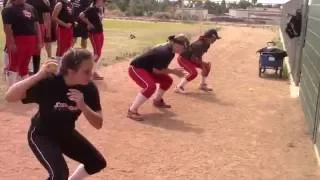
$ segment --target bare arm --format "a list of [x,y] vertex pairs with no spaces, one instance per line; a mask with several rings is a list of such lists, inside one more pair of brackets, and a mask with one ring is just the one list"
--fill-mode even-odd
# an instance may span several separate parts
[[174,69],[171,69],[167,68],[159,70],[160,69],[153,68],[153,73],[160,75],[171,74],[173,74],[179,77],[183,77],[184,75],[183,70],[178,68]]
[[83,114],[92,126],[96,128],[97,129],[101,129],[103,124],[103,120],[102,113],[100,111],[96,112],[92,110],[89,106],[86,105],[81,109]]
[[5,100],[8,102],[16,102],[20,101],[26,97],[26,94],[27,90],[40,81],[44,78],[44,75],[40,73],[36,73],[38,74],[29,77],[17,83],[16,83],[9,88],[5,95]]
[[12,26],[11,24],[4,24],[4,30],[6,37],[7,44],[10,48],[11,45],[15,45],[15,42],[13,33]]
[[59,19],[58,16],[62,8],[62,4],[60,2],[58,3],[57,3],[53,11],[52,16],[52,20],[53,20],[58,24],[60,25],[68,28],[72,26],[71,25],[67,25],[71,23],[66,23]]
[[47,13],[48,12],[44,13],[43,12],[44,23],[46,31],[46,35],[49,39],[51,35],[51,16],[49,12]]
[[92,24],[85,15],[84,11],[83,13],[82,11],[79,16],[80,19],[88,25],[92,25]]

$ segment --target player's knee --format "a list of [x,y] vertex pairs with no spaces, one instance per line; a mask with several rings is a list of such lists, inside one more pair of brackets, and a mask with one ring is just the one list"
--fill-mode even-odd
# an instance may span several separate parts
[[189,76],[188,76],[187,80],[190,81],[196,78],[198,74],[198,72],[196,70],[194,71],[189,72]]
[[107,163],[105,159],[102,156],[97,159],[93,161],[86,164],[84,164],[85,170],[86,168],[87,173],[91,175],[99,172],[107,167]]
[[143,94],[146,98],[150,98],[155,91],[156,91],[157,87],[155,83],[151,84],[150,83],[146,89],[145,89]]
[[50,173],[49,179],[56,180],[67,180],[69,176],[69,171],[68,167],[64,167],[63,166],[53,169],[53,171],[54,172]]
[[173,79],[169,77],[166,81],[161,83],[160,86],[160,88],[164,90],[168,90],[172,85],[173,83]]

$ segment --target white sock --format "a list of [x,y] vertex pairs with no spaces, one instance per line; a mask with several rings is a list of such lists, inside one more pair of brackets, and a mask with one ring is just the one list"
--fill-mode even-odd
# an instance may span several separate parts
[[56,61],[58,65],[58,69],[57,73],[58,75],[61,65],[61,63],[62,57],[58,56],[56,56]]
[[5,50],[4,52],[4,62],[5,68],[7,68],[9,64],[9,57],[7,52]]
[[6,73],[6,78],[8,87],[12,86],[12,85],[18,81],[18,74],[17,72],[9,71]]
[[28,72],[33,72],[33,65],[32,56],[29,62],[28,68]]
[[135,111],[133,112],[137,111],[140,106],[146,101],[147,101],[147,99],[140,91],[137,95],[130,108],[130,111]]
[[184,77],[178,85],[178,87],[182,87],[183,88],[188,82],[189,81],[185,78]]
[[69,180],[83,180],[84,178],[89,176],[89,175],[85,169],[83,164],[80,164],[74,172],[68,179]]
[[165,90],[163,90],[160,88],[158,88],[155,100],[161,100],[165,92]]
[[206,84],[207,77],[203,76],[202,75],[201,84],[201,85]]

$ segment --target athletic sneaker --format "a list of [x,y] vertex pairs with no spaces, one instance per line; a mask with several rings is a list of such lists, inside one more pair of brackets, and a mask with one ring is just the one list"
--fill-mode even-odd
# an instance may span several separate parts
[[171,105],[166,104],[163,99],[159,100],[154,100],[153,103],[154,106],[160,108],[171,108]]
[[142,114],[140,114],[137,112],[132,112],[129,108],[127,115],[127,117],[133,120],[139,121],[143,121],[143,119],[141,115]]
[[186,93],[184,88],[183,87],[179,87],[177,86],[174,91],[174,92],[184,94]]
[[208,87],[207,84],[201,84],[199,88],[199,89],[207,92],[212,91],[213,91],[213,89]]

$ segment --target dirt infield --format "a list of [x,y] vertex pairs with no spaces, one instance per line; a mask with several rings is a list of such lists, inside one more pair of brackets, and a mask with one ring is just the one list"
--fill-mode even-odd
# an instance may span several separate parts
[[[221,33],[222,38],[204,58],[212,62],[214,70],[212,76],[208,79],[214,88],[214,94],[207,94],[197,90],[197,81],[186,86],[190,94],[182,95],[174,94],[172,88],[165,98],[174,107],[169,111],[161,111],[152,107],[150,102],[144,105],[141,112],[147,115],[147,120],[141,123],[126,119],[126,112],[131,101],[138,90],[137,86],[130,80],[127,74],[128,62],[119,63],[103,69],[102,74],[106,77],[105,81],[98,84],[102,98],[104,120],[104,127],[99,131],[94,130],[82,117],[78,122],[78,129],[90,139],[106,157],[108,161],[108,168],[101,173],[88,179],[103,180],[275,180],[315,180],[320,178],[320,174],[298,99],[289,99],[288,82],[272,78],[264,79],[258,78],[258,71],[256,50],[275,37],[276,33],[266,29],[241,27],[223,27]],[[20,106],[16,107],[4,105],[0,110],[0,180],[40,180],[46,178],[46,173],[33,156],[27,145],[26,135],[31,115],[34,111],[34,106]],[[74,170],[77,164],[69,161],[70,172]]]

